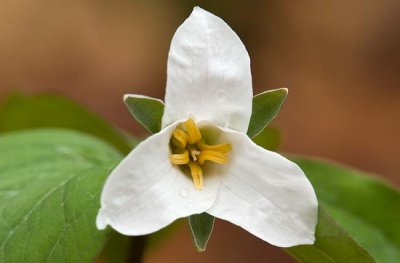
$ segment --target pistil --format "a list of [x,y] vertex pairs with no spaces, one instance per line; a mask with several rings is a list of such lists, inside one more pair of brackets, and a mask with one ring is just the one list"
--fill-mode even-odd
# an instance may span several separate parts
[[197,161],[198,158],[196,157],[202,153],[195,148],[191,148],[193,149],[190,149],[190,154],[193,160],[193,161]]

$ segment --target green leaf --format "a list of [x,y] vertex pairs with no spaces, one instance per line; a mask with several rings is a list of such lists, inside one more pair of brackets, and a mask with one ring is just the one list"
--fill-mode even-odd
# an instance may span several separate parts
[[161,100],[143,96],[139,95],[127,95],[124,97],[124,101],[129,111],[137,121],[151,133],[158,133],[161,129],[161,125],[162,117],[164,109],[164,104]]
[[316,229],[316,242],[312,245],[304,245],[288,248],[285,250],[300,262],[315,263],[372,263],[376,261],[369,255],[367,251],[360,246],[343,230],[341,226],[337,224],[333,218],[320,206],[319,211],[317,228]]
[[28,96],[15,94],[8,97],[0,106],[0,131],[4,132],[37,128],[64,128],[76,130],[93,135],[106,141],[113,145],[122,153],[128,153],[137,142],[127,136],[114,128],[101,118],[90,112],[83,107],[72,101],[62,96],[46,94],[42,95]]
[[286,98],[288,91],[285,87],[280,89],[266,91],[257,95],[253,97],[252,112],[250,123],[248,128],[247,135],[252,138],[262,131],[268,124],[279,112],[282,105]]
[[106,178],[115,165],[121,160],[120,154],[110,146],[90,136],[75,132],[63,130],[35,130],[9,133],[0,136],[0,262],[92,262],[106,241],[109,231],[97,231],[95,224],[96,215],[99,208],[99,198],[102,187]]
[[328,211],[343,228],[375,258],[377,262],[388,263],[395,263],[400,262],[400,192],[382,181],[362,172],[335,164],[324,161],[301,158],[292,158],[303,170],[315,188],[319,203],[323,205]]
[[189,219],[189,223],[194,243],[196,247],[199,252],[205,251],[206,247],[207,244],[209,240],[213,229],[215,218],[212,216],[206,213],[201,213],[203,214],[198,214],[190,216]]

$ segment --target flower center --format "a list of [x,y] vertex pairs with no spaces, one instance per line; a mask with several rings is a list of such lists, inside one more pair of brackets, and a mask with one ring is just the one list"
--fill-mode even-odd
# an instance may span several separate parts
[[229,143],[213,145],[206,144],[200,131],[193,120],[190,117],[188,120],[178,125],[171,136],[170,145],[172,152],[170,158],[171,164],[178,165],[188,168],[193,179],[196,190],[201,190],[203,187],[203,171],[202,167],[206,161],[209,161],[220,164],[224,164],[228,162],[228,158],[227,154],[231,151],[231,146]]

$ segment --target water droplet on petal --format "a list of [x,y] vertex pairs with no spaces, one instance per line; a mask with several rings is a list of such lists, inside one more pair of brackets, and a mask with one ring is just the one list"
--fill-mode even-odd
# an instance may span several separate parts
[[188,197],[188,193],[186,189],[181,189],[180,191],[180,195],[184,198]]

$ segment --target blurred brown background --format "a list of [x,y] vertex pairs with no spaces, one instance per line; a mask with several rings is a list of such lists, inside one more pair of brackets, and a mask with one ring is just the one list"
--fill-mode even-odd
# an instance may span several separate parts
[[[49,91],[63,94],[85,105],[125,130],[138,134],[144,134],[144,130],[133,121],[122,102],[122,94],[136,93],[163,98],[166,78],[166,63],[170,40],[175,30],[190,13],[193,6],[198,5],[223,18],[237,33],[245,44],[252,60],[253,83],[255,94],[270,88],[289,87],[289,98],[274,125],[280,128],[284,138],[282,151],[329,158],[382,176],[400,186],[400,153],[400,0],[329,1],[171,1],[137,1],[131,0],[101,1],[0,0],[0,99],[10,91],[21,90],[33,93]],[[207,251],[201,254],[195,252],[188,230],[184,228],[174,234],[158,249],[146,254],[146,263],[167,262],[293,262],[293,260],[279,249],[272,247],[232,225],[218,221]]]

